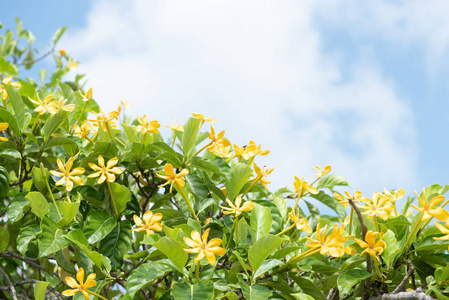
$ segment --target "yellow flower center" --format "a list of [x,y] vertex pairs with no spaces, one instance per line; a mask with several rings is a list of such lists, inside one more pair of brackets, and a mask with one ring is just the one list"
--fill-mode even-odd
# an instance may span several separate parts
[[202,243],[204,244],[201,244],[201,248],[202,250],[206,250],[206,244]]

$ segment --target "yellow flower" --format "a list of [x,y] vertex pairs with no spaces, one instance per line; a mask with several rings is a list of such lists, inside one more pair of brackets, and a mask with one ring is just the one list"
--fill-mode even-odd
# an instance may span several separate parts
[[386,189],[384,187],[384,191],[383,196],[388,197],[390,202],[394,204],[396,201],[397,200],[405,196],[405,190],[402,188],[401,188],[396,191],[395,191],[392,193]]
[[100,113],[96,113],[97,117],[97,120],[90,120],[93,124],[93,126],[98,127],[102,126],[102,129],[106,131],[108,127],[108,123],[112,128],[116,128],[116,125],[114,120],[118,120],[118,118],[119,112],[115,111],[110,112],[107,116],[100,108]]
[[136,118],[140,125],[138,126],[133,126],[133,129],[137,131],[137,132],[141,132],[144,134],[148,133],[146,132],[158,133],[159,131],[158,129],[161,125],[155,120],[148,122],[147,116],[145,114],[141,120],[138,116]]
[[319,173],[315,174],[318,178],[320,178],[327,174],[331,171],[331,166],[329,165],[325,166],[323,171],[317,164],[313,169]]
[[320,192],[314,188],[301,178],[301,179],[297,176],[295,176],[294,179],[294,191],[297,193],[303,193],[304,191],[305,190],[312,194],[317,194]]
[[184,131],[184,129],[182,125],[178,125],[177,121],[175,119],[175,122],[173,123],[170,121],[169,121],[171,125],[172,126],[166,125],[164,125],[168,128],[172,129],[174,131]]
[[[0,131],[2,131],[6,130],[9,126],[9,124],[7,123],[0,123]],[[0,141],[6,141],[9,140],[5,137],[0,137]]]
[[[161,213],[157,213],[153,215],[154,214],[150,211],[146,211],[143,216],[142,219],[136,215],[133,216],[134,221],[136,225],[139,228],[132,229],[132,231],[140,232],[145,230],[147,235],[151,234],[155,231],[159,231],[158,232],[163,230],[163,226],[159,223],[163,216]],[[143,218],[143,223],[142,221]]]
[[120,102],[120,106],[124,108],[131,108],[132,106],[129,102],[121,100]]
[[108,161],[106,166],[103,158],[100,154],[98,157],[98,162],[99,166],[98,166],[93,163],[89,163],[89,165],[93,170],[98,172],[96,172],[86,177],[91,178],[99,177],[98,181],[96,182],[99,184],[103,183],[106,179],[110,182],[114,182],[116,178],[114,174],[118,175],[122,173],[123,171],[122,169],[118,167],[114,167],[118,162],[118,158],[113,158]]
[[59,52],[60,56],[65,56],[66,55],[66,51],[64,49],[60,49]]
[[51,102],[52,98],[53,100],[53,95],[46,96],[43,101],[40,98],[38,94],[37,96],[38,100],[34,100],[29,97],[28,97],[30,101],[38,106],[34,111],[39,113],[39,115],[43,115],[45,112],[49,112],[51,114],[56,114],[57,112],[58,103],[56,102]]
[[78,175],[82,175],[85,171],[85,169],[83,168],[76,168],[72,170],[71,169],[73,165],[74,160],[72,156],[67,162],[65,167],[61,160],[57,158],[57,164],[60,171],[57,171],[53,170],[49,172],[54,176],[62,178],[58,181],[56,183],[57,186],[62,185],[66,182],[66,189],[67,191],[71,191],[73,187],[73,182],[74,182],[78,185],[84,185],[84,182],[82,178],[78,177]]
[[[362,251],[361,255],[366,252],[367,253],[375,259],[377,258],[377,253],[380,255],[386,247],[386,242],[382,241],[383,233],[376,232],[370,231],[366,232],[365,241],[355,238],[355,240],[359,245],[361,247],[366,249]],[[376,237],[379,236],[379,239],[376,243]]]
[[167,176],[156,174],[158,177],[167,180],[167,182],[158,186],[161,187],[170,184],[170,189],[169,191],[171,194],[173,185],[175,182],[179,188],[183,187],[185,184],[184,180],[181,178],[185,176],[189,173],[189,169],[183,169],[179,174],[175,174],[174,171],[172,164],[168,163],[164,165],[164,170],[167,175]]
[[259,168],[254,162],[254,168],[256,175],[257,176],[253,178],[248,180],[250,182],[255,180],[257,181],[258,179],[260,183],[267,189],[268,189],[267,183],[268,184],[272,182],[270,181],[269,181],[264,177],[266,177],[275,169],[273,168],[269,168],[266,170],[265,171],[265,167]]
[[215,150],[221,146],[221,144],[225,143],[230,146],[230,142],[223,138],[225,132],[224,130],[219,133],[216,136],[214,127],[211,124],[211,131],[209,134],[209,139],[211,140],[210,145],[208,148],[209,151],[213,153]]
[[299,211],[298,214],[297,214],[293,212],[289,213],[288,214],[289,218],[295,223],[297,229],[300,230],[301,230],[307,233],[311,233],[313,232],[309,225],[308,224],[308,220],[305,218],[301,218],[300,220]]
[[66,112],[71,112],[75,110],[75,104],[64,105],[67,100],[62,97],[60,97],[57,108],[61,110],[68,111]]
[[210,229],[207,229],[203,234],[201,238],[200,234],[196,231],[192,231],[191,235],[192,239],[184,237],[184,242],[192,249],[182,249],[188,253],[199,253],[194,260],[195,262],[199,262],[205,257],[210,265],[215,265],[216,261],[215,255],[221,256],[227,251],[223,248],[219,247],[223,241],[219,238],[215,238],[207,242],[208,237]]
[[346,191],[345,190],[345,195],[341,195],[336,192],[333,193],[334,197],[338,200],[339,200],[338,204],[344,205],[346,209],[349,205],[349,201],[347,200],[352,199],[355,203],[360,202],[368,202],[369,200],[368,198],[364,197],[362,197],[362,193],[360,191],[356,191],[353,196],[349,196],[351,195]]
[[69,70],[73,70],[74,69],[79,65],[79,62],[73,60],[69,57],[67,66],[66,66]]
[[85,94],[84,96],[80,90],[79,92],[81,96],[83,101],[86,102],[90,100],[91,98],[92,100],[92,88],[90,88]]
[[215,149],[214,149],[211,151],[214,155],[225,158],[230,156],[231,147],[231,143],[226,139],[222,138],[218,144],[217,142]]
[[86,282],[84,282],[84,270],[81,266],[78,271],[76,275],[77,281],[78,279],[79,285],[77,282],[74,278],[70,277],[65,277],[66,284],[72,288],[64,291],[63,290],[62,294],[67,297],[72,296],[80,292],[84,295],[85,300],[89,300],[89,293],[93,293],[87,290],[95,285],[96,287],[96,281],[94,280],[97,274],[93,273],[92,273],[87,276]]
[[[437,240],[449,240],[449,229],[448,229],[442,225],[435,221],[434,223],[437,228],[441,233],[442,233],[446,235],[439,237],[435,237],[432,239]],[[448,245],[448,249],[449,251],[449,247]],[[447,225],[447,222],[446,223]]]
[[212,117],[205,117],[204,115],[197,113],[192,113],[192,116],[197,119],[200,119],[201,120],[200,127],[202,126],[205,121],[209,122],[210,123],[214,123],[217,121]]
[[242,156],[243,158],[243,159],[247,160],[254,157],[258,155],[266,155],[270,153],[270,151],[268,150],[261,150],[261,145],[257,146],[255,142],[253,140],[249,140],[249,145],[245,147],[245,150]]
[[81,138],[83,137],[87,139],[89,139],[89,138],[88,134],[93,130],[92,126],[89,124],[87,120],[84,120],[81,126],[81,127],[76,124],[75,123],[74,130],[77,136]]
[[[12,77],[10,76],[8,76],[3,79],[2,83],[7,85],[11,85],[16,88],[22,87],[20,86],[22,85],[18,82],[12,82]],[[6,90],[3,85],[0,84],[0,94],[2,94],[2,99],[5,100],[8,98],[8,95]]]
[[412,207],[423,213],[422,220],[423,221],[427,220],[435,216],[438,220],[442,221],[446,221],[449,217],[449,213],[444,209],[440,207],[435,208],[435,206],[439,205],[440,204],[444,201],[444,196],[440,195],[433,198],[430,202],[430,204],[428,203],[424,187],[423,190],[423,199],[420,198],[416,191],[415,192],[416,195],[420,204],[420,207],[417,207],[413,204],[411,204]]
[[367,210],[361,214],[366,215],[368,215],[368,218],[371,218],[376,215],[383,220],[386,220],[393,211],[394,211],[395,207],[389,201],[389,197],[383,197],[379,199],[380,195],[378,192],[374,193],[372,198],[370,202],[364,202],[365,206],[358,206],[362,209]]
[[236,218],[237,217],[243,212],[248,211],[252,211],[255,206],[254,202],[250,201],[246,201],[241,207],[242,200],[241,196],[237,196],[235,200],[235,205],[228,199],[226,197],[226,201],[230,207],[224,207],[220,205],[219,206],[224,210],[223,214],[234,214]]
[[[319,248],[322,255],[329,254],[334,257],[341,257],[345,254],[344,247],[344,241],[350,236],[343,238],[337,235],[342,233],[341,232],[336,223],[334,227],[334,232],[326,238],[325,235],[327,226],[325,226],[323,234],[321,234],[320,229],[320,224],[318,224],[316,229],[317,239],[312,239],[308,237],[304,237],[312,243],[305,244],[311,248]],[[338,228],[336,230],[335,226]]]

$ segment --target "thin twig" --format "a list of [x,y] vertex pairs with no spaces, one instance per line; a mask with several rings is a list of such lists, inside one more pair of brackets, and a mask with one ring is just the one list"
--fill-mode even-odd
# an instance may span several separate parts
[[12,297],[14,300],[18,300],[17,295],[15,288],[8,275],[4,270],[4,269],[0,267],[0,273],[4,276],[9,288],[11,291]]
[[398,293],[405,289],[406,284],[407,284],[410,277],[414,272],[415,268],[414,267],[409,259],[407,259],[408,270],[406,274],[401,282],[392,293],[394,293],[392,294]]
[[[367,227],[363,219],[363,217],[359,208],[351,198],[349,198],[348,201],[353,208],[356,213],[360,223],[362,231],[361,237],[364,242],[365,238],[367,231]],[[363,299],[367,299],[369,297],[370,285],[370,277],[368,277],[365,281],[364,287],[363,298]],[[367,272],[372,273],[372,267],[371,258],[368,254],[366,258]]]

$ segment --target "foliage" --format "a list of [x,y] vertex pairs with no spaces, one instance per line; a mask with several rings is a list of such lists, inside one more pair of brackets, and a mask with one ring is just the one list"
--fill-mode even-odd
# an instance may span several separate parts
[[[56,68],[47,78],[47,70],[39,70],[40,80],[19,77],[19,70],[31,68],[39,58],[32,46],[35,37],[17,19],[17,31],[6,30],[0,38],[0,64],[2,105],[0,109],[0,270],[0,295],[5,299],[32,298],[39,299],[71,296],[75,299],[238,299],[310,299],[367,298],[406,290],[410,293],[424,293],[447,300],[449,284],[448,250],[449,240],[449,214],[443,207],[449,202],[443,197],[449,186],[434,185],[424,188],[412,214],[410,197],[400,213],[395,202],[406,194],[403,189],[376,193],[369,199],[359,192],[339,194],[336,189],[349,185],[343,177],[331,174],[331,167],[316,168],[317,177],[311,184],[296,175],[292,190],[284,188],[274,192],[267,191],[268,177],[273,170],[257,167],[257,156],[269,154],[253,141],[242,147],[234,145],[211,125],[216,120],[196,113],[181,126],[176,123],[170,127],[172,135],[164,137],[159,133],[160,123],[139,115],[134,121],[123,113],[128,103],[122,102],[116,111],[106,113],[99,109],[91,89],[84,88],[83,75],[75,75],[73,81],[64,80],[64,76],[79,64],[63,50],[55,51],[55,46],[66,28],[59,29],[55,34],[49,54],[55,58]],[[322,215],[314,205],[318,200],[335,212],[335,216]],[[289,199],[295,201],[291,207],[286,206]]]

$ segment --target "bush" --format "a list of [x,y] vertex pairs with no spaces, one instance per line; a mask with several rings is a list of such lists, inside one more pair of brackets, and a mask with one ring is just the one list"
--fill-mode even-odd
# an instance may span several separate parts
[[[310,183],[298,177],[294,178],[293,191],[286,188],[273,192],[267,191],[268,177],[273,170],[257,166],[257,156],[269,154],[253,141],[242,147],[232,144],[212,126],[215,120],[196,113],[182,125],[171,124],[172,136],[161,137],[159,121],[150,121],[145,114],[132,120],[122,112],[128,104],[122,102],[116,111],[104,113],[93,99],[92,89],[84,88],[83,75],[76,75],[74,81],[63,81],[64,75],[79,64],[63,50],[56,51],[55,47],[65,28],[55,32],[51,52],[57,64],[49,79],[41,69],[39,80],[18,77],[19,68],[30,69],[39,59],[32,48],[34,36],[22,27],[19,20],[15,36],[9,29],[1,36],[0,63],[2,105],[0,109],[0,207],[2,214],[0,230],[0,294],[8,299],[61,299],[69,295],[76,299],[247,299],[315,299],[384,298],[411,299],[436,297],[446,299],[449,276],[448,256],[449,234],[449,213],[443,208],[447,203],[443,195],[449,189],[436,184],[423,189],[416,207],[409,197],[399,213],[395,203],[406,194],[403,189],[375,193],[369,200],[359,192],[339,194],[334,190],[339,186],[349,186],[344,178],[330,173],[331,167],[317,168],[317,178]],[[318,200],[335,212],[334,216],[320,215],[313,202]],[[303,202],[309,208],[306,214],[299,205]],[[293,206],[287,207],[287,199],[292,199]]]

